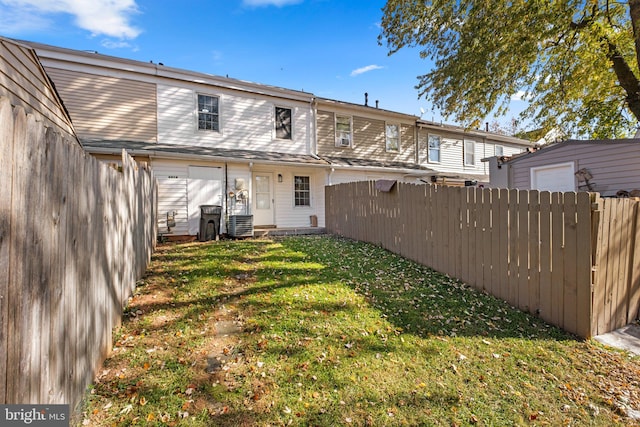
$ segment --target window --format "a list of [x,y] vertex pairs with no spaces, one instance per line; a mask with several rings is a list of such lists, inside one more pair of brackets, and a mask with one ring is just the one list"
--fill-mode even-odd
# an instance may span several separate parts
[[464,165],[469,166],[475,166],[475,141],[465,140],[464,143]]
[[275,107],[275,121],[276,139],[292,139],[292,110],[289,108]]
[[219,98],[217,97],[198,94],[198,129],[202,130],[219,131]]
[[307,176],[294,176],[294,206],[310,206],[310,178]]
[[504,154],[504,147],[500,145],[495,145],[494,148],[495,151],[494,152],[495,156],[503,156]]
[[399,125],[395,124],[386,124],[386,151],[390,151],[397,152],[399,151],[400,144],[400,140]]
[[350,147],[352,139],[352,124],[351,117],[347,116],[336,116],[336,147]]
[[441,140],[440,136],[436,135],[428,135],[428,162],[439,163],[440,161],[440,152]]

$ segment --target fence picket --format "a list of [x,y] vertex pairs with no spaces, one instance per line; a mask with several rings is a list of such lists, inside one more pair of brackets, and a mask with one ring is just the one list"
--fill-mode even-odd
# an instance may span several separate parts
[[520,192],[519,196],[518,213],[518,278],[518,302],[517,306],[524,311],[530,311],[529,290],[529,247],[530,243],[529,226],[529,192]]
[[529,284],[528,289],[529,311],[537,315],[540,311],[540,203],[538,191],[533,190],[529,192]]
[[591,197],[589,193],[582,192],[577,194],[576,219],[576,243],[577,247],[576,262],[576,281],[577,285],[576,294],[576,328],[575,333],[580,336],[589,336],[591,329],[591,321],[592,311],[591,300],[592,296],[591,285],[591,272],[592,266],[590,245],[585,244],[583,236],[588,236],[591,232]]
[[500,218],[499,229],[500,227],[499,245],[499,264],[498,268],[499,280],[499,292],[495,295],[508,302],[509,298],[509,214],[509,202],[510,192],[506,189],[499,189],[500,199],[499,206]]
[[518,241],[519,237],[518,220],[518,210],[519,192],[516,190],[510,190],[508,212],[509,210],[509,219],[508,223],[509,231],[509,292],[506,300],[514,307],[518,307],[518,290],[519,286],[518,279]]
[[632,220],[630,221],[633,225],[630,233],[631,239],[631,260],[629,264],[630,269],[629,286],[628,294],[629,298],[629,308],[628,312],[627,323],[630,323],[639,317],[640,303],[640,203],[634,203],[633,205]]
[[552,275],[551,232],[551,193],[547,191],[541,191],[539,195],[540,210],[539,217],[540,252],[539,297],[539,308],[541,318],[548,322],[552,321],[551,311],[550,309],[552,302]]
[[[136,278],[119,273],[128,270],[141,273],[147,264],[155,239],[155,218],[139,211],[130,216],[114,216],[118,222],[112,229],[104,226],[104,190],[123,181],[124,175],[85,155],[74,136],[50,124],[46,127],[41,117],[11,105],[7,98],[0,97],[0,155],[7,166],[0,169],[0,238],[0,404],[22,403],[71,404],[73,411],[106,353],[105,339],[114,325],[111,307],[119,307],[130,293],[123,294],[120,302],[108,289],[112,286],[123,286],[131,292]],[[156,191],[133,186],[134,195],[122,192],[107,205],[111,212],[123,205],[154,206]],[[146,174],[148,187],[156,186],[149,171],[135,172],[129,167],[131,175]],[[129,248],[119,234],[128,235]],[[110,251],[109,244],[115,241],[118,247]],[[97,173],[98,169],[109,170],[109,174]],[[153,200],[139,200],[146,196]]]
[[564,194],[564,231],[565,235],[564,244],[565,255],[564,264],[564,276],[563,280],[564,288],[564,294],[563,299],[564,307],[563,312],[564,314],[563,327],[567,330],[576,334],[577,330],[577,305],[576,307],[578,281],[577,274],[577,264],[576,260],[577,254],[577,233],[576,210],[576,193],[572,192],[568,192]]
[[[0,168],[0,189],[0,318],[0,405],[6,402],[5,388],[1,384],[6,384],[7,372],[8,334],[8,298],[10,275],[10,251],[12,223],[12,168],[4,166]],[[12,106],[7,98],[0,98],[0,144],[0,159],[13,159],[14,126]]]
[[[346,202],[352,195],[340,188],[328,187],[327,227],[329,232],[337,230],[347,236],[381,243],[385,247],[459,279],[478,289],[483,289],[522,309],[537,313],[545,320],[584,337],[605,332],[636,318],[640,303],[640,227],[636,227],[640,202],[628,200],[599,199],[587,193],[558,193],[512,190],[488,190],[428,185],[413,189],[412,184],[398,183],[398,191],[390,194],[373,191],[356,204],[368,203],[369,215],[364,215]],[[359,188],[355,183],[344,188]],[[598,202],[597,208],[592,208],[593,200]]]
[[483,246],[482,252],[483,262],[483,285],[482,289],[492,292],[492,279],[491,275],[492,259],[492,244],[493,240],[491,236],[492,231],[491,226],[492,205],[493,203],[491,189],[480,189],[483,195],[482,216],[482,224],[483,236],[482,240]]

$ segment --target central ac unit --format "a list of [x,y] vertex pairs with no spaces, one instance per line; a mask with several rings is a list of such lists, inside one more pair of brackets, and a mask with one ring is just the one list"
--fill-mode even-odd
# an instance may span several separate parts
[[253,215],[231,215],[229,218],[230,222],[229,225],[229,235],[232,237],[253,237],[254,233],[253,224]]

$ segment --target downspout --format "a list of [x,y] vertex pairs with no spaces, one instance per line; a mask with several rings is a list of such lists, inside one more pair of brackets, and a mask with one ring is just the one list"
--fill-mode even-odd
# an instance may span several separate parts
[[249,169],[250,173],[249,180],[249,192],[247,196],[247,203],[245,208],[246,212],[244,213],[253,215],[252,208],[253,194],[252,190],[253,176],[252,177],[253,162],[249,162]]
[[310,132],[310,154],[318,156],[317,143],[317,134],[316,130],[317,126],[317,116],[316,112],[317,108],[316,98],[312,97],[310,101],[310,110],[311,114],[310,127],[311,127]]
[[228,229],[229,215],[229,209],[228,211],[229,202],[228,193],[229,195],[228,176],[228,165],[226,161],[224,164],[225,184],[224,186],[225,190],[224,195],[225,193],[224,199],[225,203],[225,216],[224,214],[225,222],[225,231],[226,233]]

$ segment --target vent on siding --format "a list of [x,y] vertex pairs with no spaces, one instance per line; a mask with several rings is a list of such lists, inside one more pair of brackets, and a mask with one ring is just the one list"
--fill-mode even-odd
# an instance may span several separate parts
[[229,231],[229,235],[233,237],[253,237],[254,233],[253,224],[253,215],[232,215],[228,218],[230,219]]

